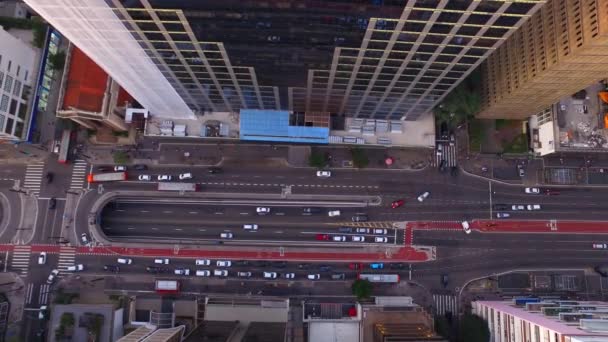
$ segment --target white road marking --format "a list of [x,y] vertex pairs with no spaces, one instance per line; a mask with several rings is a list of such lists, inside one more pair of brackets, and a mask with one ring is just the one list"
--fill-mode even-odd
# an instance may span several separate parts
[[240,213],[240,215],[249,215],[249,213]]
[[275,215],[280,216],[284,216],[285,214],[286,213],[279,212],[277,213],[275,213]]
[[140,210],[141,213],[147,213],[150,211],[144,210]]
[[218,215],[222,215],[225,213],[221,212],[216,212],[214,214]]
[[180,228],[174,228],[174,230],[178,231],[182,231],[184,229]]
[[199,212],[195,211],[191,211],[188,213],[192,214],[196,214]]

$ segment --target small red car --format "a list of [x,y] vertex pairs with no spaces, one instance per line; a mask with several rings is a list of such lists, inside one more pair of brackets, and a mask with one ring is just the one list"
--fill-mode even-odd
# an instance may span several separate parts
[[316,240],[329,240],[329,235],[325,234],[318,234],[315,236]]
[[546,189],[545,190],[545,194],[549,196],[555,195],[559,195],[559,191],[558,190]]
[[400,207],[401,206],[405,204],[403,203],[405,203],[403,199],[398,199],[400,200],[396,200],[391,203],[391,208],[395,209],[396,208]]
[[363,264],[361,263],[350,263],[348,267],[351,269],[356,270],[364,269],[363,268]]

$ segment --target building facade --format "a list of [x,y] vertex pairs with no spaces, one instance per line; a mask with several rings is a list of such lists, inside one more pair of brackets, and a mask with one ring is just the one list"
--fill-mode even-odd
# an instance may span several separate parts
[[607,0],[551,0],[538,11],[513,35],[484,62],[481,66],[483,83],[482,108],[478,116],[482,118],[507,118],[522,119],[541,112],[550,107],[561,99],[575,93],[593,83],[608,77],[608,23]]
[[574,301],[566,301],[549,299],[545,300],[534,298],[528,302],[515,304],[509,301],[477,301],[472,303],[473,313],[485,319],[488,324],[491,336],[490,342],[563,342],[608,341],[608,321],[605,316],[608,311],[608,302]]
[[155,116],[170,118],[188,118],[207,112],[237,112],[241,109],[282,110],[304,113],[313,111],[335,117],[345,116],[364,119],[415,120],[431,111],[444,97],[544,4],[544,0],[517,1],[429,0],[351,1],[308,1],[290,0],[278,2],[229,0],[217,1],[181,2],[161,0],[24,0],[29,5],[97,63],[137,101]]
[[31,110],[30,112],[29,108],[30,96],[32,92],[32,85],[35,81],[37,67],[36,62],[37,53],[29,44],[15,37],[0,27],[0,140],[13,140],[17,141],[25,139],[28,131]]

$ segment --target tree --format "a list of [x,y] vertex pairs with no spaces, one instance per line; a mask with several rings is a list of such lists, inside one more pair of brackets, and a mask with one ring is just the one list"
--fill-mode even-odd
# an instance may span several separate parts
[[353,165],[358,168],[364,168],[368,166],[369,162],[369,160],[364,150],[363,150],[359,148],[352,148],[350,149]]
[[488,342],[490,339],[490,334],[488,326],[486,321],[482,318],[476,315],[470,314],[465,314],[460,321],[459,337],[459,341],[464,342]]
[[126,152],[122,151],[116,151],[112,154],[115,165],[116,164],[125,164],[129,162],[129,156]]
[[472,118],[479,112],[481,104],[481,98],[479,89],[480,79],[480,72],[474,72],[455,88],[445,97],[440,105],[434,109],[436,120],[439,122],[446,122],[454,124],[458,124],[468,119]]
[[309,161],[308,159],[309,164],[311,167],[322,168],[326,166],[327,164],[327,160],[324,154],[318,151],[313,150],[309,156]]
[[362,299],[369,298],[373,289],[373,284],[366,279],[358,279],[353,282],[353,283],[351,287],[353,293],[358,299]]
[[58,71],[63,70],[65,64],[66,56],[65,52],[63,51],[58,51],[57,53],[49,55],[48,59],[50,64],[50,66],[53,70]]

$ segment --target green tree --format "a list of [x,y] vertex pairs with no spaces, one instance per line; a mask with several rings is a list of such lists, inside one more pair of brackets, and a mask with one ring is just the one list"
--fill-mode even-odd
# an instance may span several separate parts
[[112,154],[115,165],[116,164],[125,164],[129,162],[129,156],[126,152],[122,151],[116,151]]
[[351,287],[353,294],[354,295],[359,299],[363,299],[368,298],[370,297],[373,289],[373,286],[371,282],[370,282],[366,279],[358,279],[353,282],[353,283]]
[[60,320],[60,324],[67,327],[73,326],[75,321],[73,313],[65,312],[67,313],[63,313]]
[[56,53],[51,55],[50,54],[48,58],[50,65],[50,66],[53,70],[58,71],[63,70],[65,64],[66,56],[65,52],[63,51],[59,51]]
[[309,161],[308,159],[309,164],[311,167],[322,168],[326,166],[327,164],[327,160],[324,154],[318,151],[313,150],[309,156]]
[[456,125],[461,123],[468,119],[473,118],[475,114],[479,112],[481,103],[481,99],[479,87],[481,78],[479,72],[474,72],[455,88],[443,99],[442,103],[434,109],[436,121],[450,123]]
[[350,149],[353,165],[357,168],[364,168],[368,166],[369,162],[369,160],[365,151],[359,148],[352,148]]
[[470,314],[465,314],[460,321],[459,337],[459,341],[464,342],[488,342],[490,339],[490,334],[488,326],[486,321],[482,318],[476,315]]

